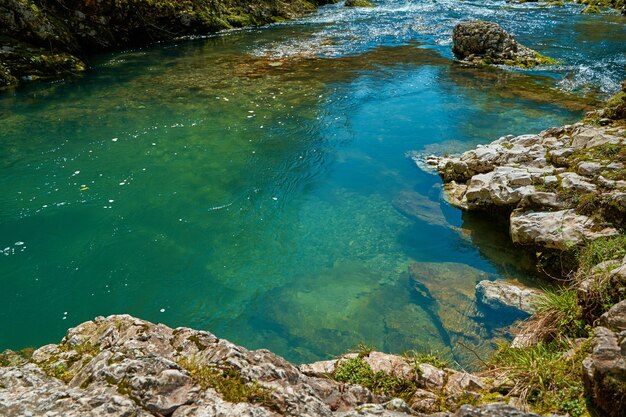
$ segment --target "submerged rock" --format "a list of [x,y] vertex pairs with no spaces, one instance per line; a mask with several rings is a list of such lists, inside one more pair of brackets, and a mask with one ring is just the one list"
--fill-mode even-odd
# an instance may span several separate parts
[[475,286],[479,281],[487,279],[490,275],[485,272],[464,264],[447,262],[439,263],[417,262],[410,265],[409,270],[414,283],[416,296],[420,299],[419,303],[430,312],[432,319],[439,327],[442,338],[452,346],[452,355],[458,358],[463,358],[467,363],[475,359],[473,355],[467,348],[480,352],[486,356],[494,348],[486,341],[488,333],[487,329],[480,322],[483,318],[476,305]]
[[495,281],[483,280],[476,285],[477,299],[484,305],[494,310],[511,310],[531,314],[535,311],[534,303],[534,299],[542,294],[540,291],[518,285],[504,281]]
[[462,22],[455,27],[453,33],[453,52],[457,58],[469,63],[492,64],[500,64],[516,66],[529,67],[554,64],[556,61],[546,57],[518,43],[513,36],[508,33],[496,23],[476,20],[476,21]]

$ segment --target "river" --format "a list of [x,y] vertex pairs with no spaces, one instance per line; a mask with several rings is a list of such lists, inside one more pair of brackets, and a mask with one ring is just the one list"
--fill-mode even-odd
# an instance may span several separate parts
[[[92,71],[79,78],[37,83],[0,94],[0,350],[58,342],[67,328],[100,315],[127,313],[152,321],[204,329],[249,348],[268,348],[292,361],[303,362],[331,357],[364,343],[385,352],[436,351],[466,367],[473,365],[474,351],[486,356],[513,318],[487,312],[475,303],[474,286],[479,279],[513,279],[540,286],[532,270],[533,261],[509,244],[505,228],[492,219],[464,214],[442,202],[440,178],[419,170],[406,153],[456,153],[507,134],[529,133],[579,120],[589,107],[615,90],[626,75],[626,18],[614,14],[580,15],[581,6],[547,7],[540,3],[510,4],[500,1],[381,1],[375,8],[344,8],[341,4],[325,6],[302,20],[91,57]],[[556,66],[526,70],[463,67],[452,59],[450,39],[453,25],[470,17],[496,21],[528,46],[562,62]]]

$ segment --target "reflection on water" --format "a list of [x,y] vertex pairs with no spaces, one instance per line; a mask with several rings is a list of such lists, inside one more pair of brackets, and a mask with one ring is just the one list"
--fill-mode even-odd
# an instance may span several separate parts
[[[520,134],[576,120],[594,100],[554,89],[556,74],[466,68],[451,62],[440,37],[429,34],[426,15],[415,20],[415,12],[438,2],[388,2],[376,15],[341,10],[337,22],[325,21],[336,5],[298,23],[98,57],[95,70],[81,79],[31,86],[0,97],[0,251],[0,269],[4,290],[0,295],[0,348],[42,344],[58,340],[67,327],[100,315],[125,312],[151,320],[206,329],[250,348],[267,347],[294,361],[308,361],[335,355],[364,342],[393,353],[409,349],[437,350],[466,365],[472,363],[471,351],[487,353],[504,325],[476,307],[473,287],[478,279],[516,278],[531,281],[532,260],[519,257],[504,233],[494,233],[491,225],[443,204],[438,177],[418,171],[404,155],[408,151],[444,153],[463,150],[505,134]],[[462,2],[476,11],[511,14],[476,3]],[[320,40],[333,54],[302,47]],[[394,39],[391,29],[399,24],[406,30]],[[347,50],[349,32],[358,38]],[[390,27],[391,16],[403,17]],[[555,11],[556,20],[568,16]],[[443,27],[457,19],[449,16]],[[434,25],[441,14],[432,14]]]

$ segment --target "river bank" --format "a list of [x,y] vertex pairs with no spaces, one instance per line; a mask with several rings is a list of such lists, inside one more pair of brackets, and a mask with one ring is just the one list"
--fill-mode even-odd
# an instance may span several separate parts
[[258,26],[300,17],[315,10],[318,5],[336,2],[332,0],[291,0],[287,1],[263,0],[253,2],[241,1],[218,1],[196,0],[179,1],[161,0],[154,1],[136,0],[121,2],[109,0],[95,2],[79,0],[5,0],[0,8],[0,88],[14,85],[34,79],[67,76],[85,71],[88,66],[89,55],[102,51],[134,47],[179,39],[186,36],[211,34],[221,30],[251,26]]

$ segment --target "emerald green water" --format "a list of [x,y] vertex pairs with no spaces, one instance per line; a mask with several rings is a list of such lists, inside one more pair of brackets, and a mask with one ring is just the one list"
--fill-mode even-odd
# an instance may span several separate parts
[[[384,351],[437,350],[467,365],[473,356],[460,343],[486,353],[512,318],[495,317],[476,306],[473,293],[477,280],[511,278],[533,283],[532,262],[509,245],[505,229],[490,219],[464,215],[440,201],[440,179],[417,169],[405,154],[410,151],[429,153],[458,152],[506,134],[521,134],[576,121],[589,104],[580,91],[611,89],[624,74],[619,60],[626,38],[618,29],[607,44],[605,66],[594,70],[600,42],[590,30],[576,32],[586,47],[570,50],[565,32],[576,9],[501,9],[498,2],[462,5],[468,9],[444,8],[436,14],[423,14],[433,3],[381,2],[377,15],[331,6],[297,23],[94,57],[94,71],[79,79],[37,84],[0,95],[0,200],[0,350],[58,342],[67,328],[99,315],[126,313],[170,325],[202,328],[249,348],[268,348],[299,363],[342,353],[362,341]],[[450,60],[449,48],[431,28],[449,29],[459,13],[480,14],[492,10],[502,18],[520,12],[552,16],[537,33],[559,27],[550,50],[580,64],[574,68],[554,68],[531,72],[464,68]],[[605,81],[582,85],[573,81],[584,77],[583,66]],[[575,17],[594,27],[616,17]]]

